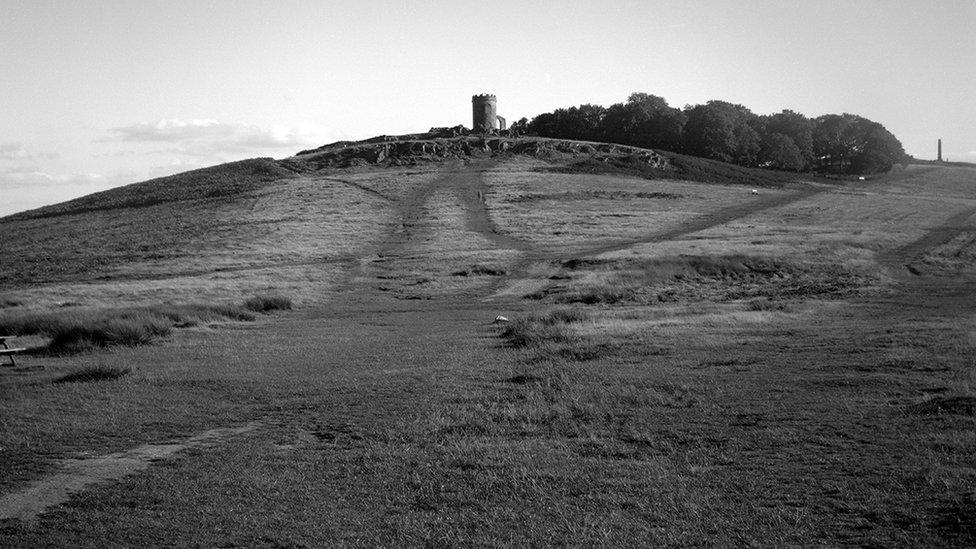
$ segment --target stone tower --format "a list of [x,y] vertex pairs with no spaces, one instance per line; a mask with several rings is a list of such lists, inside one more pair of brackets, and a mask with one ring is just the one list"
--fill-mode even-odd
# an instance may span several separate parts
[[485,133],[497,129],[498,118],[497,115],[497,99],[495,95],[487,94],[475,95],[472,97],[473,113],[473,131],[476,133]]

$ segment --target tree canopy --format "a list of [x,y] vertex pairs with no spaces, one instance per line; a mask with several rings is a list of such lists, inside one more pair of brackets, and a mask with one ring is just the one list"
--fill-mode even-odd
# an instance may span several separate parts
[[547,137],[610,142],[647,148],[664,149],[744,165],[794,171],[819,171],[841,173],[874,173],[886,171],[906,156],[899,140],[879,123],[851,114],[828,114],[812,119],[792,110],[766,115],[757,115],[742,105],[716,100],[679,109],[670,106],[664,98],[646,93],[632,93],[626,102],[613,104],[609,107],[587,104],[540,114],[523,126],[527,132]]

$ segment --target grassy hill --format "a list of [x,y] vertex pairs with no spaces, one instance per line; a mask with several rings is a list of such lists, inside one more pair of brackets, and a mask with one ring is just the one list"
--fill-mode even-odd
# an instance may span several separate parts
[[869,180],[820,180],[615,145],[554,140],[462,137],[337,143],[280,160],[254,159],[161,178],[0,219],[0,329],[31,350],[18,363],[39,370],[0,370],[0,546],[121,545],[239,546],[426,545],[912,545],[971,546],[976,442],[971,435],[976,399],[976,225],[976,169],[914,164]]

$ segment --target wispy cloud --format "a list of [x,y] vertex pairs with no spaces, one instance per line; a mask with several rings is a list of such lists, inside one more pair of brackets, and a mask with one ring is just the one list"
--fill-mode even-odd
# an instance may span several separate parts
[[0,188],[26,188],[48,186],[81,185],[99,184],[108,181],[104,175],[96,173],[73,174],[67,175],[49,173],[39,166],[29,165],[16,166],[0,168]]
[[29,151],[20,143],[0,143],[0,160],[13,161],[21,161],[37,159],[51,159],[59,157],[58,153],[50,152],[33,153]]
[[165,143],[173,146],[173,152],[197,156],[210,156],[223,153],[229,154],[287,150],[303,147],[311,143],[310,137],[297,129],[286,126],[275,126],[271,128],[262,128],[258,126],[240,123],[228,123],[210,119],[183,120],[166,119],[156,122],[142,122],[110,129],[111,137],[102,141],[110,141],[130,143]]
[[0,192],[3,192],[4,200],[0,202],[0,216],[59,202],[114,187],[127,182],[125,176],[121,174],[108,176],[95,173],[71,174],[57,174],[40,170],[20,169],[0,170]]

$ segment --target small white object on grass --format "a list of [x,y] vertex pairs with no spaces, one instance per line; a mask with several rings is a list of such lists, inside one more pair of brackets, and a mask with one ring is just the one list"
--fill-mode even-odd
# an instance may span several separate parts
[[760,194],[759,193],[757,189],[752,189],[751,194],[756,195]]
[[506,317],[502,316],[498,316],[497,315],[493,322],[495,324],[502,323],[506,323],[510,320]]
[[861,181],[865,180],[865,177],[861,176],[860,177],[859,175],[858,180],[862,180]]

